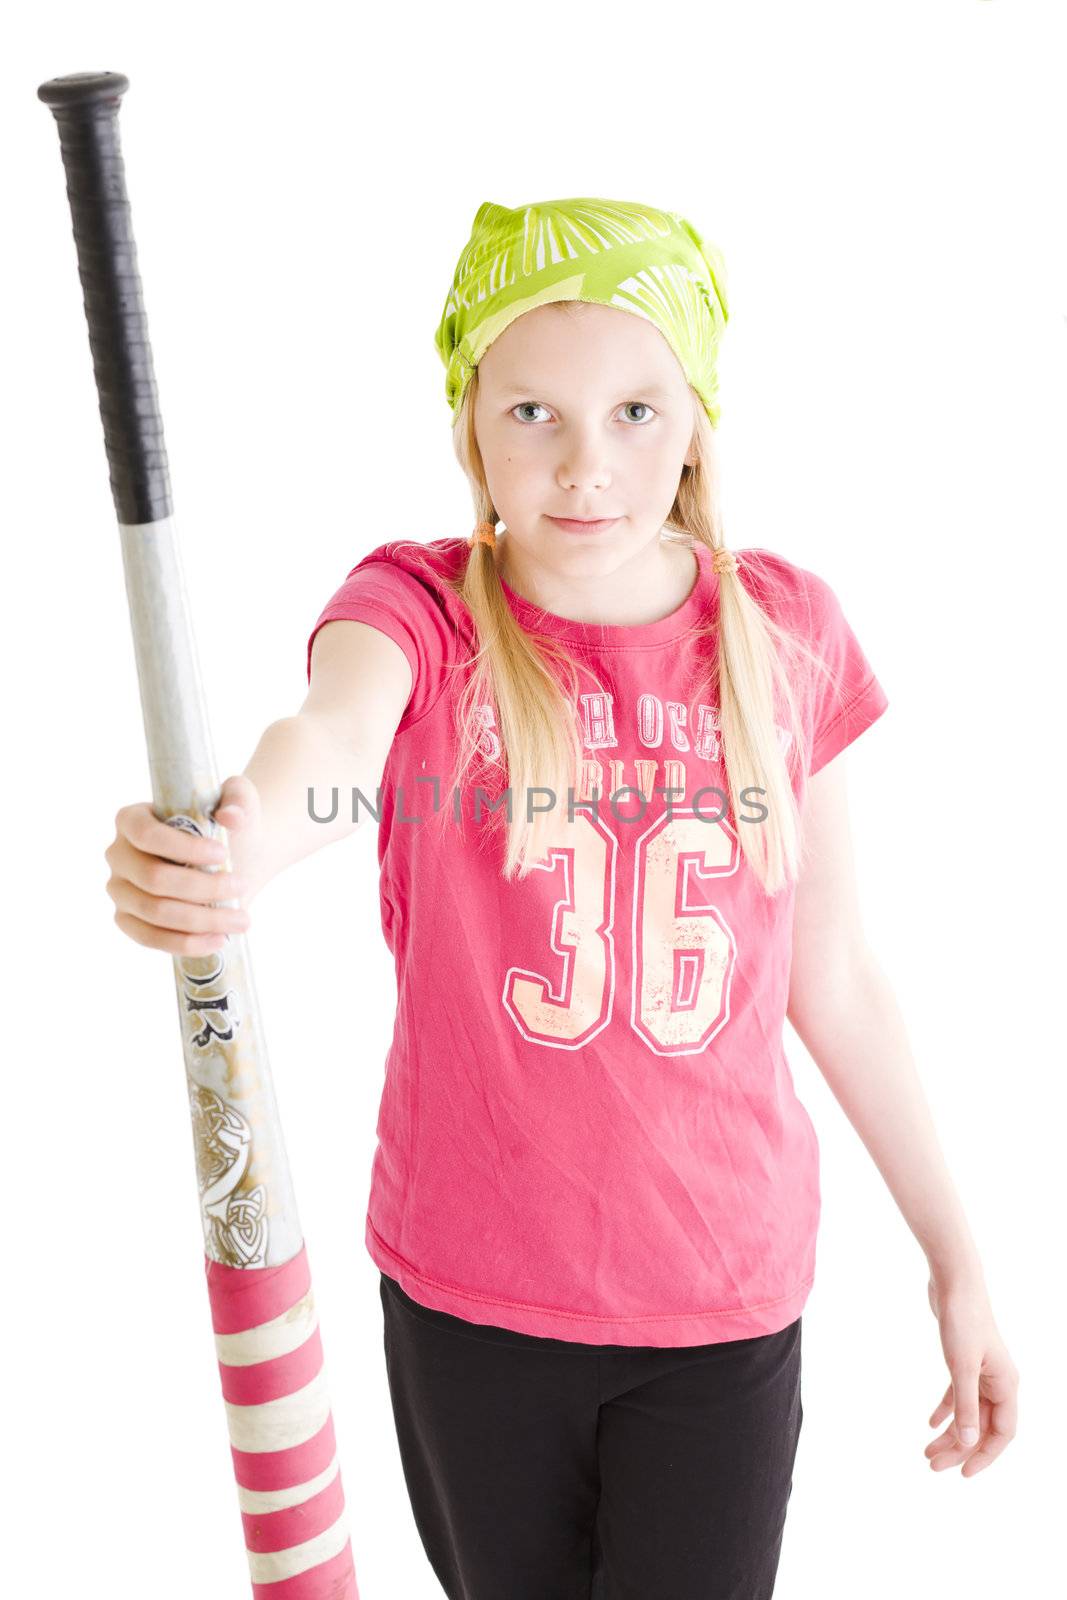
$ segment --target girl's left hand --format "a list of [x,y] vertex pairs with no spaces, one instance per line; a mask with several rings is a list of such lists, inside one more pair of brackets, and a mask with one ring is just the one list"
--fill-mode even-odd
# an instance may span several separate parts
[[934,1472],[963,1463],[960,1476],[971,1477],[985,1468],[1001,1453],[1016,1433],[1018,1372],[994,1324],[989,1298],[981,1285],[939,1290],[932,1277],[927,1288],[931,1308],[938,1321],[942,1347],[952,1380],[929,1420],[934,1428],[954,1413],[952,1424],[924,1449]]

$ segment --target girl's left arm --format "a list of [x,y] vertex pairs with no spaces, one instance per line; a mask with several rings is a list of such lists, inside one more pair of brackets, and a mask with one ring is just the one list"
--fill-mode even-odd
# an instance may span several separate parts
[[929,1295],[951,1380],[929,1423],[934,1428],[954,1413],[954,1422],[924,1450],[934,1471],[962,1463],[962,1476],[974,1476],[1000,1454],[1016,1431],[1018,1374],[994,1322],[979,1255],[945,1161],[893,990],[865,939],[859,911],[842,751],[809,780],[804,813],[804,861],[796,887],[788,1018],[875,1162],[930,1265]]

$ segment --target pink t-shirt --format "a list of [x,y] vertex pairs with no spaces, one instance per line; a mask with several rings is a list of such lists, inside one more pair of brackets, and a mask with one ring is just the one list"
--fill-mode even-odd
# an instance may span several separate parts
[[[386,542],[361,560],[323,610],[307,643],[327,620],[350,619],[374,625],[399,643],[412,667],[413,687],[383,774],[378,842],[382,928],[396,965],[398,1004],[380,1108],[365,1239],[372,1260],[418,1302],[473,1322],[586,1343],[670,1347],[731,1340],[779,1331],[800,1315],[813,1281],[820,1202],[817,1135],[795,1092],[782,1038],[788,991],[794,888],[768,899],[749,870],[716,788],[725,789],[714,705],[686,698],[708,658],[692,627],[717,620],[719,582],[701,545],[695,589],[671,616],[642,626],[583,624],[546,613],[503,586],[518,621],[565,644],[580,666],[582,744],[601,797],[561,829],[561,842],[523,883],[500,877],[500,817],[475,819],[474,781],[458,796],[448,788],[454,762],[453,704],[474,639],[469,614],[435,575],[461,572],[468,542],[450,537],[414,547]],[[836,685],[817,677],[801,697],[813,773],[878,718],[889,702],[826,582],[769,550],[740,550],[740,579],[776,620],[799,630],[835,668]],[[495,719],[484,705],[486,753],[495,753]]]

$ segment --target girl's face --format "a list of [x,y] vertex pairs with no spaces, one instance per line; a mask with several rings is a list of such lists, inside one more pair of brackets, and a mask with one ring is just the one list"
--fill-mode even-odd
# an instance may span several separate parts
[[[683,462],[693,463],[694,397],[674,352],[656,326],[636,314],[597,304],[568,301],[565,311],[554,305],[540,306],[513,320],[479,361],[474,429],[495,509],[506,525],[508,541],[528,559],[562,575],[589,576],[608,573],[656,543],[677,494]],[[607,531],[573,532],[559,527],[551,518],[618,518]]]

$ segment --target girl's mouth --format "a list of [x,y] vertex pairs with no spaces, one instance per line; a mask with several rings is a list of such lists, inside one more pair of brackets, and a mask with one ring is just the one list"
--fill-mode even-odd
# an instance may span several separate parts
[[580,534],[591,534],[603,532],[615,525],[619,518],[609,518],[586,521],[575,519],[548,517],[555,525],[565,531]]

